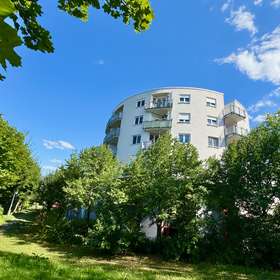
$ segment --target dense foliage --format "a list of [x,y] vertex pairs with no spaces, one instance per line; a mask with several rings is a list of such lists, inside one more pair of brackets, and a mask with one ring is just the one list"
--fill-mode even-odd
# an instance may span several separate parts
[[40,171],[36,162],[32,157],[31,152],[28,146],[25,142],[25,136],[12,127],[0,116],[0,205],[2,205],[6,211],[8,210],[12,200],[13,196],[15,205],[9,210],[12,210],[30,199],[32,196],[39,183],[40,175]]
[[[279,267],[280,251],[280,118],[279,113],[268,117],[266,121],[247,136],[229,146],[220,160],[211,158],[207,163],[199,162],[197,150],[191,144],[182,144],[168,135],[161,136],[155,144],[138,154],[135,160],[123,167],[112,154],[106,146],[94,147],[72,156],[65,166],[43,180],[41,188],[41,201],[44,206],[44,214],[46,218],[43,222],[46,236],[61,242],[82,244],[98,250],[105,250],[111,253],[118,253],[130,251],[156,253],[167,258],[176,259],[222,261],[222,262]],[[143,221],[149,221],[149,225],[157,228],[157,239],[147,239],[142,229]],[[74,210],[79,214],[82,208],[84,215],[70,216],[66,214]]]
[[[7,62],[16,67],[21,66],[21,57],[16,53],[14,49],[22,44],[31,49],[49,53],[54,51],[50,33],[43,27],[39,23],[38,19],[43,13],[39,0],[0,0],[0,64],[5,71],[7,68]],[[96,9],[101,9],[106,13],[110,15],[114,18],[121,18],[125,24],[132,22],[136,31],[142,31],[148,28],[153,18],[153,12],[150,5],[149,0],[129,0],[125,1],[119,0],[58,0],[58,8],[66,12],[71,15],[83,20],[87,20],[90,6]],[[0,74],[0,80],[4,80],[4,76]],[[8,24],[8,22],[13,22],[13,24]]]
[[280,161],[280,115],[278,113],[273,116],[269,116],[265,122],[257,128],[252,131],[248,136],[233,144],[227,149],[220,161],[215,161],[210,164],[210,169],[212,173],[209,184],[208,210],[210,210],[208,240],[206,243],[207,253],[209,256],[209,251],[215,254],[215,258],[221,259],[221,258],[238,263],[280,266]]

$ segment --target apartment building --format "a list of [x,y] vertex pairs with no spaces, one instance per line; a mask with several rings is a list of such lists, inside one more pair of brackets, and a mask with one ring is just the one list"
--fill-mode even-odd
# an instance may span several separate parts
[[156,141],[161,134],[168,132],[179,141],[183,143],[192,143],[197,149],[201,159],[206,159],[211,156],[220,157],[228,144],[237,140],[248,133],[250,128],[248,115],[245,108],[236,100],[225,105],[223,93],[206,89],[187,87],[173,87],[171,88],[161,88],[140,93],[127,98],[116,107],[106,126],[106,135],[104,139],[104,144],[107,144],[120,161],[126,163],[134,159],[139,150],[146,149]]

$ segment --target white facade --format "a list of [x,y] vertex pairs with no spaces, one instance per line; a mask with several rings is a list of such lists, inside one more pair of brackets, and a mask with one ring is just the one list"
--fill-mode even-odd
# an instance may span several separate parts
[[104,143],[109,145],[120,161],[126,163],[135,158],[136,155],[139,150],[148,148],[160,135],[168,131],[175,138],[182,142],[189,142],[197,148],[201,159],[206,159],[211,156],[220,157],[222,154],[227,144],[238,139],[243,135],[247,134],[249,130],[249,120],[248,115],[244,107],[236,100],[226,105],[224,103],[224,97],[223,93],[218,92],[206,89],[182,87],[176,87],[174,88],[162,88],[137,94],[126,99],[117,106],[107,124]]

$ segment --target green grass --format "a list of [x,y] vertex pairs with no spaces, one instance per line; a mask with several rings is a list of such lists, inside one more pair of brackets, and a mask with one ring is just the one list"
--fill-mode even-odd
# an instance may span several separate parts
[[234,279],[243,280],[280,280],[280,272],[272,272],[243,267],[233,266],[204,264],[196,265],[192,265],[176,262],[165,262],[155,258],[130,256],[117,257],[113,258],[104,258],[97,257],[79,248],[69,248],[61,247],[39,242],[33,239],[24,230],[29,221],[22,218],[14,221],[9,225],[4,225],[0,231],[0,280],[48,280],[52,279],[59,280],[93,280],[136,280],[140,279],[147,280],[177,280],[181,279],[192,280],[217,280],[221,279],[230,280]]
[[7,216],[9,215],[0,215],[0,225],[4,224],[6,222],[10,221],[14,219],[15,218],[11,215]]

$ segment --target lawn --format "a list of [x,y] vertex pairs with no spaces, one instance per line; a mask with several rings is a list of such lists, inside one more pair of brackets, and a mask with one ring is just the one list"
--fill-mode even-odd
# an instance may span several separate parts
[[79,248],[64,248],[36,241],[19,229],[29,223],[30,221],[22,219],[17,219],[1,226],[0,233],[0,279],[11,280],[47,280],[52,279],[61,280],[65,279],[74,280],[87,280],[91,279],[98,280],[125,280],[123,279],[170,280],[188,279],[197,280],[216,280],[223,279],[230,280],[234,279],[245,280],[273,280],[280,279],[280,272],[272,272],[243,267],[233,266],[203,264],[197,265],[191,265],[183,263],[173,262],[165,262],[152,257],[127,256],[111,258],[104,258],[97,257]]

